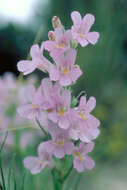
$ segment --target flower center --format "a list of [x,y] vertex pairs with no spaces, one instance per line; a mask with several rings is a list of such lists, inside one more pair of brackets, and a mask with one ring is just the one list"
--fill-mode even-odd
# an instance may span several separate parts
[[65,67],[62,71],[65,76],[68,72],[68,69],[66,68]]
[[82,120],[85,120],[86,118],[84,114],[80,111],[79,110],[78,115]]
[[63,143],[62,141],[58,141],[57,143],[59,147],[62,147]]
[[62,43],[58,43],[60,44],[57,44],[57,48],[63,48],[63,44]]
[[86,36],[84,34],[80,33],[79,37],[80,35],[80,38],[84,38]]
[[36,104],[33,104],[32,107],[32,109],[38,109],[40,107]]
[[64,110],[66,109],[62,108],[59,110],[59,114],[62,116],[64,116],[66,111]]
[[65,40],[64,39],[62,40],[57,44],[57,48],[62,48],[67,46],[67,44]]
[[81,154],[79,153],[81,152],[76,152],[78,151],[74,152],[74,154],[78,157],[80,161],[83,161],[83,158]]

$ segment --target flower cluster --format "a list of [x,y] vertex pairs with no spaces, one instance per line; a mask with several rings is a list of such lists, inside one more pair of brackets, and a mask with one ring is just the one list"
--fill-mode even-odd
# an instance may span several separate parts
[[[55,16],[52,20],[54,31],[49,31],[48,36],[49,40],[42,42],[41,47],[38,45],[33,45],[30,50],[30,53],[32,60],[24,60],[18,62],[18,70],[26,75],[34,71],[36,68],[48,73],[49,77],[43,79],[37,91],[33,85],[28,86],[27,91],[28,103],[23,105],[18,108],[18,112],[23,118],[34,119],[42,126],[47,138],[46,141],[41,143],[38,148],[38,157],[28,157],[24,159],[24,164],[26,168],[30,169],[31,173],[35,174],[40,172],[45,166],[54,167],[53,156],[60,159],[67,155],[73,155],[73,167],[79,172],[83,172],[85,168],[90,170],[94,167],[95,163],[87,154],[93,150],[94,144],[92,141],[98,137],[100,121],[91,114],[96,105],[96,98],[90,97],[87,101],[85,96],[81,96],[79,104],[73,104],[73,99],[70,90],[70,86],[77,81],[77,79],[83,74],[78,64],[75,65],[77,53],[76,49],[79,43],[83,48],[89,44],[96,44],[99,37],[99,32],[90,32],[90,29],[94,22],[94,15],[88,14],[82,18],[79,12],[75,11],[71,13],[73,25],[71,29],[67,30],[66,31],[59,18]],[[43,50],[48,51],[54,63],[52,63],[45,57],[43,55]]]
[[[9,132],[6,141],[6,147],[4,147],[8,150],[12,147],[14,148],[16,143],[15,142],[15,135],[16,135],[13,131],[17,130],[24,127],[24,128],[29,126],[30,127],[34,127],[33,122],[34,121],[30,120],[20,117],[16,110],[19,105],[24,104],[27,102],[26,89],[27,86],[37,81],[35,77],[31,77],[25,82],[20,83],[17,81],[15,76],[11,73],[6,73],[2,76],[0,76],[0,144],[3,142],[7,131]],[[19,141],[20,148],[24,148],[26,147],[28,143],[32,142],[33,136],[34,138],[35,134],[38,135],[41,132],[39,131],[36,133],[35,131],[34,134],[29,132],[29,136],[25,130],[25,132],[23,131],[20,136]],[[27,138],[25,138],[26,136],[27,134]]]

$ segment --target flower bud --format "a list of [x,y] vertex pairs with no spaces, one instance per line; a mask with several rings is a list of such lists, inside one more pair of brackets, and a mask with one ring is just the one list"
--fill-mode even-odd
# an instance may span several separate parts
[[49,40],[54,41],[55,39],[55,35],[53,31],[50,31],[49,30],[48,35]]
[[61,22],[59,18],[60,17],[54,16],[52,19],[52,24],[54,28],[54,29],[58,27],[62,26]]

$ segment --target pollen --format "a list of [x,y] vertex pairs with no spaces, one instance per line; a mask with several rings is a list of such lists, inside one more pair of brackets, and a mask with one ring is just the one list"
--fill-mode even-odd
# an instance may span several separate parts
[[80,161],[83,161],[83,159],[82,155],[78,152],[74,152],[74,154],[78,157]]
[[84,120],[86,119],[84,114],[80,111],[79,110],[78,114],[81,119]]
[[66,109],[62,108],[59,110],[59,114],[62,116],[64,116],[65,112],[65,110]]
[[80,38],[84,38],[86,36],[84,34],[80,33]]
[[62,141],[58,141],[57,143],[59,147],[62,147],[63,143]]
[[33,106],[32,104],[32,109],[38,109],[40,107],[36,104],[34,104]]
[[63,48],[63,44],[62,43],[58,43],[60,44],[57,44],[57,48]]
[[68,69],[64,68],[63,71],[63,72],[65,76],[68,72]]

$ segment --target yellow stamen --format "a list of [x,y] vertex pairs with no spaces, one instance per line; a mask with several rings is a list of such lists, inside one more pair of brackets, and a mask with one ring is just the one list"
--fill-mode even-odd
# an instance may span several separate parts
[[79,161],[83,161],[83,159],[82,155],[78,152],[74,152],[74,154],[81,160]]
[[81,119],[84,120],[86,119],[84,114],[80,111],[79,110],[78,114]]
[[32,106],[33,109],[38,109],[40,107],[36,104],[35,104],[33,105]]
[[69,72],[68,71],[65,67],[63,70],[64,75],[65,75]]
[[60,44],[57,44],[57,48],[63,48],[63,44],[62,43],[58,43]]
[[62,141],[58,141],[57,143],[60,148],[63,144],[63,142]]
[[84,38],[86,36],[84,34],[80,33],[80,38]]
[[62,108],[59,110],[59,114],[62,116],[64,116],[65,112],[65,110],[66,109]]

